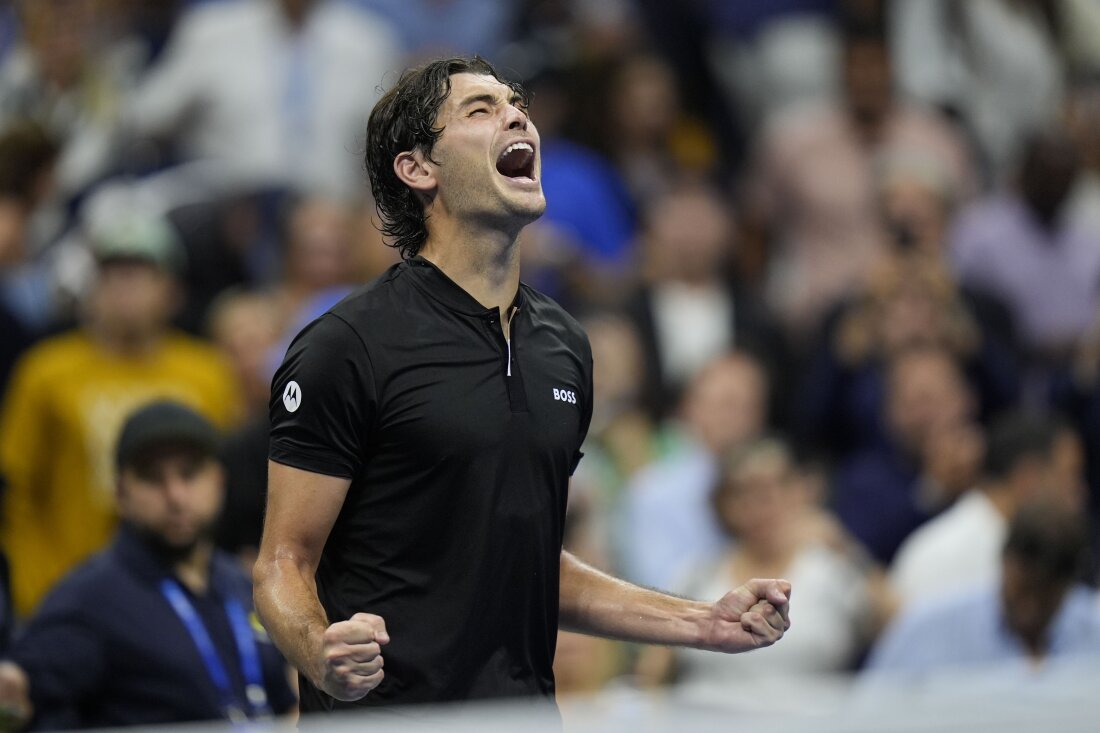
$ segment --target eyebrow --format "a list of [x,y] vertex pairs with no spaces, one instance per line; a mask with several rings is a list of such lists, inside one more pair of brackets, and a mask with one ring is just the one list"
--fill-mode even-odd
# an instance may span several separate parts
[[[487,93],[482,93],[468,97],[459,104],[459,109],[463,109],[475,103],[485,103],[491,106],[497,106],[500,102],[500,96]],[[521,100],[521,96],[513,91],[509,96],[507,103],[513,104]]]

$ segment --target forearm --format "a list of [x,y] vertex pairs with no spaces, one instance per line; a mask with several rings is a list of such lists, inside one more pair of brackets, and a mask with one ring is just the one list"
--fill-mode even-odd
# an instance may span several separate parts
[[559,621],[561,628],[622,640],[671,645],[698,646],[703,644],[705,627],[710,617],[711,604],[689,600],[637,586],[610,576],[584,563],[570,553],[561,553]]
[[312,567],[291,556],[265,557],[261,555],[254,567],[254,601],[257,612],[269,636],[288,661],[316,685],[323,676],[322,659],[323,635],[329,624],[326,614],[319,600]]

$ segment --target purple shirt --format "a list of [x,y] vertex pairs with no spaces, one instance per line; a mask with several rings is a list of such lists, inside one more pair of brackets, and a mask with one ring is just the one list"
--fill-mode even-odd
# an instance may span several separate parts
[[1000,297],[1011,307],[1022,340],[1029,348],[1043,350],[1068,346],[1088,327],[1097,312],[1100,277],[1100,231],[1092,231],[1072,221],[1058,223],[1053,231],[1045,229],[1016,197],[998,196],[978,201],[960,213],[950,239],[952,257],[955,270],[962,282]]

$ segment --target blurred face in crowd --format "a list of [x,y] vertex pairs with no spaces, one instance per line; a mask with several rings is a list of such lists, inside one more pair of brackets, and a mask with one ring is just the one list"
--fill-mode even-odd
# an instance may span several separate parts
[[654,57],[636,57],[627,62],[616,76],[611,94],[613,121],[610,127],[615,131],[611,142],[614,147],[617,138],[636,144],[652,144],[663,143],[671,131],[679,115],[679,102],[675,77],[668,65]]
[[321,199],[312,199],[299,204],[292,215],[289,228],[288,275],[291,281],[312,290],[319,290],[348,282],[354,278],[352,250],[353,246],[353,218],[350,210],[338,203]]
[[887,230],[893,240],[893,244],[903,250],[912,250],[935,259],[942,259],[949,209],[945,195],[932,184],[919,176],[896,173],[883,182],[881,189],[881,202]]
[[166,444],[150,450],[120,471],[117,494],[120,516],[163,553],[182,560],[200,540],[208,538],[220,511],[224,497],[224,472],[217,460],[203,451],[188,445]]
[[699,188],[676,192],[658,201],[649,214],[646,241],[649,252],[651,273],[661,280],[679,280],[691,283],[710,282],[722,276],[724,262],[732,247],[734,232],[732,217],[715,193],[707,189]]
[[102,3],[95,0],[24,0],[19,4],[20,17],[28,44],[34,55],[38,71],[47,82],[56,87],[66,89],[79,82],[87,54],[94,40],[91,36],[93,30],[102,26],[97,21],[97,11]]
[[27,209],[24,203],[12,197],[0,197],[0,270],[21,263],[25,256],[25,247],[27,223]]
[[637,333],[632,323],[619,316],[600,316],[585,320],[584,325],[591,344],[593,356],[593,390],[595,397],[593,422],[597,424],[637,405],[643,374],[643,354]]
[[1001,596],[1006,624],[1029,648],[1033,653],[1041,652],[1047,643],[1049,628],[1060,608],[1071,583],[1060,579],[1052,579],[1042,570],[1019,558],[1007,553],[1002,561]]
[[1058,130],[1051,130],[1040,135],[1030,142],[1025,153],[1020,175],[1020,190],[1025,200],[1041,223],[1048,226],[1053,224],[1076,179],[1079,169],[1079,153],[1070,138]]
[[854,39],[846,45],[844,63],[844,79],[849,109],[858,124],[873,127],[879,124],[890,110],[893,96],[893,82],[889,51],[883,42],[873,39]]
[[683,418],[696,436],[712,453],[721,454],[760,434],[766,427],[768,388],[763,371],[754,361],[743,355],[732,355],[718,359],[705,367],[688,388],[684,403]]
[[92,322],[121,340],[138,340],[156,336],[168,325],[178,304],[179,291],[173,276],[154,264],[141,260],[121,259],[101,263],[90,297],[88,305]]
[[270,378],[267,371],[268,350],[273,346],[279,337],[277,310],[270,298],[256,294],[239,294],[217,305],[210,317],[210,336],[228,358],[245,390],[248,404],[255,405],[258,409],[266,405],[270,388]]
[[740,543],[763,549],[771,547],[778,542],[786,543],[791,538],[784,532],[810,499],[804,482],[784,450],[763,448],[744,459],[735,467],[728,469],[715,496],[715,506],[721,522]]
[[1043,462],[1038,492],[1042,499],[1049,500],[1071,509],[1079,510],[1084,508],[1086,496],[1084,477],[1085,462],[1083,447],[1080,439],[1074,431],[1066,429],[1060,432],[1056,438],[1049,458]]
[[891,366],[888,376],[888,420],[897,441],[912,454],[919,454],[933,434],[939,431],[945,432],[969,421],[973,411],[973,401],[968,387],[956,363],[947,352],[929,349],[909,352],[899,356]]

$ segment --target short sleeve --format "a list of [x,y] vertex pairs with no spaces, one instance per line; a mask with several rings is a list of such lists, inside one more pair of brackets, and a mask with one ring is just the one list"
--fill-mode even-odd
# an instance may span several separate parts
[[570,475],[572,476],[584,455],[580,448],[585,442],[592,418],[594,401],[593,366],[593,358],[590,345],[586,335],[584,339],[585,350],[582,363],[585,370],[584,381],[585,386],[582,404],[582,411],[577,446],[570,468]]
[[375,381],[367,348],[353,328],[339,316],[328,313],[307,326],[292,343],[273,379],[269,414],[271,427],[269,453],[271,460],[307,471],[350,479],[358,474],[362,465],[368,437],[374,429],[377,413]]

